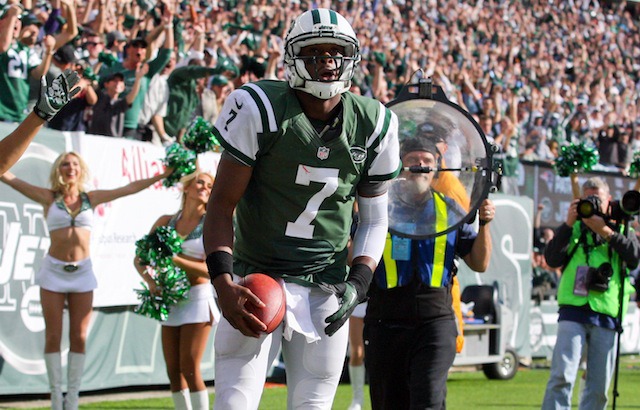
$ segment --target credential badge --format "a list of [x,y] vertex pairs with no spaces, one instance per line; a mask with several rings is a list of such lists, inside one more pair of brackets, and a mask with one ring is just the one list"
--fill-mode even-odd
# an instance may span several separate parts
[[328,158],[330,151],[330,149],[326,147],[322,146],[320,147],[319,147],[317,152],[317,156],[320,160],[324,160]]

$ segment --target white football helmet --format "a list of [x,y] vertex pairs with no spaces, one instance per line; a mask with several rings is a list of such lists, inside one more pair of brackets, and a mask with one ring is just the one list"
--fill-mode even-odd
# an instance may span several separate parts
[[[359,42],[353,29],[349,23],[344,17],[332,10],[326,9],[313,9],[305,12],[294,20],[285,40],[285,74],[290,86],[295,89],[303,91],[322,99],[328,99],[349,90],[354,72],[361,58]],[[338,68],[338,80],[332,81],[323,81],[310,74],[306,68],[304,59],[298,56],[302,48],[313,44],[336,44],[345,48],[345,56],[335,58]]]

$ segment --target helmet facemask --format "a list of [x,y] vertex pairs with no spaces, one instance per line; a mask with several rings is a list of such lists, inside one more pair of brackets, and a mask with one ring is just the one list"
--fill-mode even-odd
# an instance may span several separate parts
[[[328,99],[349,90],[356,67],[360,60],[359,43],[349,23],[341,15],[333,24],[324,24],[310,21],[309,11],[300,16],[294,23],[287,37],[285,45],[285,54],[286,76],[292,88],[306,92],[320,99]],[[320,44],[334,44],[344,48],[344,52],[334,55],[325,54],[305,56],[299,54],[304,47]],[[335,79],[324,80],[320,77],[324,70],[322,60],[329,64],[334,64]],[[320,13],[330,13],[326,10],[319,10]],[[307,67],[304,62],[313,63]]]

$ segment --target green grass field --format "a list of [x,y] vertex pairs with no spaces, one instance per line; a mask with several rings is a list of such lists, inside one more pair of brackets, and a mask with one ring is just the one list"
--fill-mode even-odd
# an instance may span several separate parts
[[[481,371],[454,371],[449,375],[447,409],[452,410],[485,409],[539,409],[543,396],[549,372],[548,367],[540,366],[540,362],[535,362],[532,368],[520,368],[514,379],[506,381],[487,379]],[[616,407],[620,409],[640,409],[640,398],[638,394],[640,387],[640,356],[622,356],[618,381],[618,396]],[[169,397],[137,400],[96,402],[79,406],[83,409],[150,409],[157,410],[174,408]],[[260,406],[260,410],[281,410],[286,408],[286,387],[273,387],[265,389]],[[351,392],[349,384],[340,384],[332,409],[345,410],[351,402]],[[577,391],[574,391],[574,403],[577,409]],[[613,397],[610,391],[609,409],[611,407]],[[370,404],[367,400],[365,409],[370,409]],[[213,394],[211,400],[216,399]]]

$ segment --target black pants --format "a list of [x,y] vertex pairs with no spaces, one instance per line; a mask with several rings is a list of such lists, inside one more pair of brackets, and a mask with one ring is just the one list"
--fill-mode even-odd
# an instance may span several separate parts
[[455,319],[451,317],[443,317],[425,322],[415,327],[396,326],[384,323],[366,323],[364,329],[365,353],[365,363],[369,376],[370,393],[373,410],[446,409],[446,383],[449,370],[453,363],[456,353],[455,341],[457,334]]

